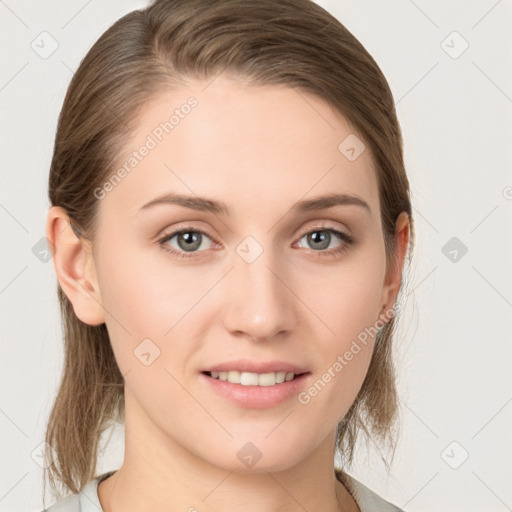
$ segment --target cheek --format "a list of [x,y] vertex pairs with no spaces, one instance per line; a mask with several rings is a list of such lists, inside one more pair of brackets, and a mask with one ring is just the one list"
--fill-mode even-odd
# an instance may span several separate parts
[[325,273],[308,277],[301,287],[301,296],[314,312],[318,319],[317,335],[318,353],[322,355],[322,368],[318,379],[306,392],[301,403],[305,405],[315,402],[318,407],[331,412],[326,413],[341,420],[355,398],[365,378],[374,348],[375,324],[382,306],[381,301],[382,285],[385,266],[377,254],[362,258],[354,257],[348,264],[342,264],[334,271],[330,271],[328,277]]
[[[131,247],[129,241],[115,240],[112,236],[110,245],[103,244],[100,263],[97,267],[102,299],[106,312],[106,324],[117,362],[123,374],[131,370],[137,370],[130,375],[133,380],[135,372],[144,371],[146,376],[152,379],[156,378],[154,371],[147,371],[157,369],[169,378],[162,368],[172,368],[176,361],[180,361],[187,368],[191,355],[199,349],[195,344],[201,338],[194,335],[198,325],[197,312],[206,302],[201,302],[201,298],[206,295],[211,287],[211,280],[205,280],[197,266],[195,270],[184,266],[178,267],[169,262],[163,249],[156,247],[151,248]],[[113,247],[124,247],[122,258],[116,258],[117,251]],[[149,258],[148,252],[162,251],[161,256]],[[144,359],[151,361],[151,366],[145,367],[143,363]]]
[[[185,316],[202,292],[198,288],[199,282],[190,280],[190,274],[179,268],[174,270],[163,254],[157,258],[148,258],[148,252],[165,251],[157,247],[143,249],[135,246],[131,250],[129,242],[119,242],[120,246],[125,247],[122,258],[117,259],[110,256],[113,252],[105,248],[100,281],[103,303],[112,316],[131,333],[136,336],[160,338]],[[110,318],[109,323],[115,323],[114,319]]]
[[341,350],[367,328],[373,326],[377,319],[381,308],[382,290],[385,266],[377,251],[364,256],[357,254],[336,266],[332,266],[328,271],[324,269],[314,274],[310,272],[303,274],[309,277],[300,280],[300,289],[298,294],[307,303],[323,325],[324,338],[333,349]]

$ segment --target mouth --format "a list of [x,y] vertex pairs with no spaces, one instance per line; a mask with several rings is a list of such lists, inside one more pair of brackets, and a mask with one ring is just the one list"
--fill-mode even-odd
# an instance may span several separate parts
[[[304,368],[283,362],[254,363],[255,362],[241,361],[222,364],[204,371],[200,372],[201,380],[206,384],[208,389],[218,396],[228,400],[237,407],[249,409],[270,409],[291,400],[307,386],[312,377],[312,373]],[[273,368],[278,371],[269,371]]]
[[297,373],[280,371],[276,372],[260,373],[247,372],[243,371],[232,370],[219,372],[215,371],[204,371],[202,373],[210,378],[234,384],[241,384],[242,386],[265,387],[279,385],[296,379],[303,375],[307,374],[308,372]]

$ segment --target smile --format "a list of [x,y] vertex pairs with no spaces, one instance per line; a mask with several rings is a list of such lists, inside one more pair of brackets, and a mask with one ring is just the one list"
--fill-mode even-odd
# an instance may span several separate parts
[[256,409],[271,408],[295,397],[305,388],[313,376],[310,372],[298,373],[280,371],[276,372],[258,373],[231,370],[226,372],[204,371],[200,373],[201,381],[216,395],[226,399],[238,407]]
[[245,386],[271,386],[293,380],[297,375],[292,372],[275,372],[263,373],[243,372],[232,370],[233,371],[221,372],[203,372],[207,375],[215,379]]

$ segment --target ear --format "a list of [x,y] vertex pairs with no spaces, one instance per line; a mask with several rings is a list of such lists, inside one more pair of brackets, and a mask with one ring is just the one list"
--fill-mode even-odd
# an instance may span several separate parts
[[[402,272],[409,243],[410,233],[410,225],[408,213],[402,211],[398,217],[396,222],[395,233],[393,241],[393,256],[386,273],[382,296],[382,303],[384,306],[384,312],[389,311],[395,303],[400,288]],[[382,310],[380,316],[386,323],[390,319],[389,315],[384,315]]]
[[46,237],[52,243],[48,244],[52,251],[54,264],[59,284],[71,303],[77,317],[83,322],[90,325],[98,325],[105,322],[104,310],[102,304],[100,290],[98,285],[91,243],[87,239],[77,236],[71,226],[69,217],[63,208],[52,206],[48,212],[46,226]]

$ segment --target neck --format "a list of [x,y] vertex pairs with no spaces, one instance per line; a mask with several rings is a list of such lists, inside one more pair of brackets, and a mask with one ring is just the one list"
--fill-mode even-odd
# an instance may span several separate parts
[[202,512],[208,510],[243,510],[247,512],[276,512],[306,510],[310,512],[359,512],[358,507],[352,497],[335,476],[333,467],[334,453],[334,434],[327,436],[312,453],[293,466],[277,471],[262,466],[256,471],[257,465],[248,472],[215,466],[194,454],[164,434],[139,410],[134,414],[136,406],[128,397],[125,403],[125,459],[119,470],[98,485],[98,495],[104,512],[167,512],[171,510],[181,510],[189,512]]

